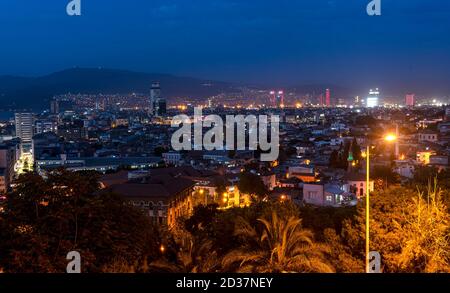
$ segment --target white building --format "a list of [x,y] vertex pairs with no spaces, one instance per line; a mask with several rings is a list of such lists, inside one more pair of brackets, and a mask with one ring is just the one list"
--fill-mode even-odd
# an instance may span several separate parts
[[[362,198],[363,197],[367,194],[367,179],[365,174],[357,173],[348,173],[343,177],[344,181],[343,190],[345,191],[356,195],[358,199]],[[369,183],[369,191],[372,192],[374,191],[374,182],[372,179]]]
[[370,90],[366,100],[366,107],[369,108],[374,108],[379,106],[380,92],[378,88],[374,89],[376,90],[370,89]]
[[397,160],[396,162],[395,160],[396,166],[394,169],[394,172],[405,178],[412,179],[414,178],[415,165],[413,161],[407,160]]
[[325,184],[309,183],[305,183],[303,187],[303,201],[308,204],[319,206],[327,207],[332,207],[353,206],[357,204],[357,201],[354,195],[350,193],[345,191],[342,187],[336,184]]

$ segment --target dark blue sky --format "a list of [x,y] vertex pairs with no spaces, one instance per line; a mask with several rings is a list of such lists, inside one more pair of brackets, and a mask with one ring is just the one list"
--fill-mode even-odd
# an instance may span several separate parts
[[82,0],[82,17],[70,17],[65,14],[65,7],[69,0],[0,0],[0,74],[40,75],[74,66],[119,68],[149,72],[161,72],[222,80],[267,83],[302,84],[313,82],[324,82],[348,86],[368,87],[373,86],[398,87],[402,89],[421,85],[435,87],[437,93],[450,83],[450,0],[382,0],[382,17],[369,17],[366,13],[367,0]]

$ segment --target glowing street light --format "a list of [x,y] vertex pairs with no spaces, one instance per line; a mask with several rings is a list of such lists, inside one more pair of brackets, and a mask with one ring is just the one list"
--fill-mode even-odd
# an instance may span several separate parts
[[397,136],[393,134],[390,134],[386,135],[384,139],[385,139],[385,141],[389,142],[393,142],[397,140]]

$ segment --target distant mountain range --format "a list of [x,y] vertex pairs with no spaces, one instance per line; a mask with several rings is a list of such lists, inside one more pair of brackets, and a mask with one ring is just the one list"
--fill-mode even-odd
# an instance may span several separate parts
[[[73,68],[53,73],[45,76],[35,77],[0,76],[0,109],[44,109],[49,107],[49,102],[53,96],[67,93],[98,94],[123,94],[135,92],[140,93],[149,93],[152,81],[160,81],[164,96],[169,100],[174,97],[206,98],[221,93],[239,92],[243,86],[226,82],[204,80],[188,77],[182,77],[165,74],[144,73],[112,69]],[[302,93],[321,93],[326,88],[331,88],[334,94],[347,95],[349,91],[341,87],[321,85],[308,85],[290,89]]]
[[152,81],[160,81],[162,85],[164,95],[168,98],[175,97],[208,97],[215,94],[232,90],[232,85],[224,82],[215,82],[186,77],[179,77],[167,74],[152,74],[110,69],[74,68],[50,74],[45,76],[32,78],[28,77],[4,76],[0,76],[0,108],[42,108],[48,107],[50,99],[56,95],[69,93],[96,94],[101,93],[105,94],[126,93],[149,93]]

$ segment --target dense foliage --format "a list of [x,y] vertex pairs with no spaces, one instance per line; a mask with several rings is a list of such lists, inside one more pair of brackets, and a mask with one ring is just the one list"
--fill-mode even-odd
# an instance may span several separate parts
[[5,212],[0,219],[0,266],[7,272],[65,272],[67,264],[66,256],[69,251],[78,251],[82,256],[82,267],[84,272],[102,272],[111,270],[113,263],[119,262],[132,265],[154,258],[158,248],[158,234],[149,221],[141,212],[125,204],[120,197],[100,191],[96,174],[92,173],[72,173],[65,171],[59,171],[48,175],[46,179],[32,173],[26,173],[18,179],[15,191],[8,196]]
[[[90,173],[74,173],[59,171],[51,174],[45,179],[33,173],[28,173],[20,177],[14,192],[8,196],[6,208],[0,219],[0,266],[6,272],[65,272],[67,252],[75,250],[80,252],[83,257],[83,272],[90,272],[269,272],[364,272],[365,246],[365,205],[362,201],[359,206],[338,209],[307,206],[300,207],[290,202],[274,202],[260,200],[246,208],[221,209],[218,205],[197,206],[189,219],[180,219],[178,226],[168,231],[155,228],[141,212],[125,204],[120,197],[100,190],[97,175]],[[393,185],[374,193],[371,200],[371,250],[381,252],[383,272],[450,272],[450,232],[449,193],[446,189],[440,190],[437,184],[416,188]]]

